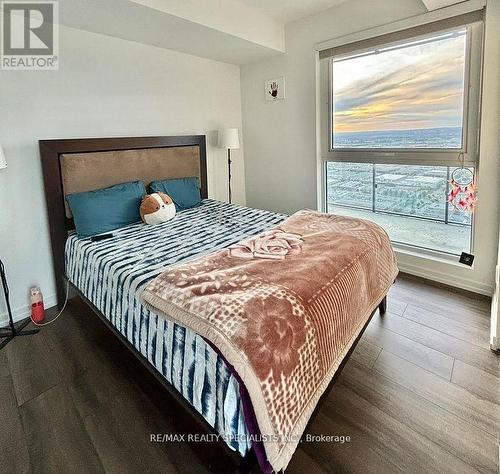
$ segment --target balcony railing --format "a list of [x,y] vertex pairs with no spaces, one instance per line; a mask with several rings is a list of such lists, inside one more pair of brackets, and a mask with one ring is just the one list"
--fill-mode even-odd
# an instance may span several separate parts
[[420,166],[329,162],[327,176],[327,199],[328,205],[367,210],[374,212],[428,220],[450,224],[471,226],[471,219],[470,215],[454,209],[447,201],[450,177],[453,170],[449,167],[443,166]]
[[327,212],[352,215],[373,220],[381,225],[387,230],[393,241],[456,255],[471,249],[472,220],[470,214],[454,209],[447,201],[447,194],[449,190],[449,179],[454,168],[442,166],[389,165],[385,164],[331,162],[327,164]]

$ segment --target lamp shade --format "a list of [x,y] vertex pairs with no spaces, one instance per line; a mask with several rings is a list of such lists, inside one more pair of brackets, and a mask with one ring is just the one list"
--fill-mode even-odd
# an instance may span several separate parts
[[240,149],[239,136],[239,132],[237,128],[230,128],[228,129],[224,129],[219,131],[218,136],[218,145],[220,148],[233,149]]
[[7,163],[6,158],[2,147],[0,144],[0,169],[4,169],[7,168]]

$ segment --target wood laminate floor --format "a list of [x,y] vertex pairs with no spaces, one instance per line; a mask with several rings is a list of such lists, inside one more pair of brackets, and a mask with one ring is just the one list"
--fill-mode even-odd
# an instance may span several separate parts
[[[302,442],[286,471],[292,473],[340,472],[381,473],[404,472],[498,473],[500,429],[500,357],[491,352],[488,345],[489,301],[480,297],[466,296],[430,285],[411,277],[400,277],[389,294],[388,313],[383,318],[377,313],[307,433],[314,435],[350,436],[350,442]],[[161,389],[153,383],[144,383],[144,371],[80,299],[73,299],[63,317],[36,336],[17,339],[0,352],[0,472],[11,473],[37,472],[44,473],[134,473],[206,472],[207,468],[189,445],[182,443],[158,444],[150,442],[150,433],[176,433],[177,409],[162,402]],[[235,469],[227,463],[227,471]]]

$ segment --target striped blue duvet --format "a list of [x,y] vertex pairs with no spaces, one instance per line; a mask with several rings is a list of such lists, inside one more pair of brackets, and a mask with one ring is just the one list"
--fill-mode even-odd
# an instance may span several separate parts
[[70,235],[66,244],[66,273],[71,282],[92,302],[127,339],[195,408],[226,441],[231,448],[244,455],[249,448],[237,381],[218,354],[199,336],[192,331],[155,315],[141,305],[136,294],[152,279],[164,270],[166,266],[190,259],[230,245],[282,222],[285,216],[260,210],[251,209],[210,200],[204,200],[201,206],[177,214],[173,220],[156,226],[136,224],[114,231],[112,239],[96,242]]

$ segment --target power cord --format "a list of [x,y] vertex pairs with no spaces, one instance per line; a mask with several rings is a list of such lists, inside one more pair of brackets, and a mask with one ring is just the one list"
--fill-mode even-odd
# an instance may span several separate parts
[[64,312],[68,302],[69,296],[69,279],[67,279],[66,290],[66,294],[65,301],[62,308],[58,314],[54,318],[49,321],[42,323],[38,323],[33,320],[32,316],[30,316],[31,322],[36,326],[40,327],[49,325],[56,321],[62,314]]

